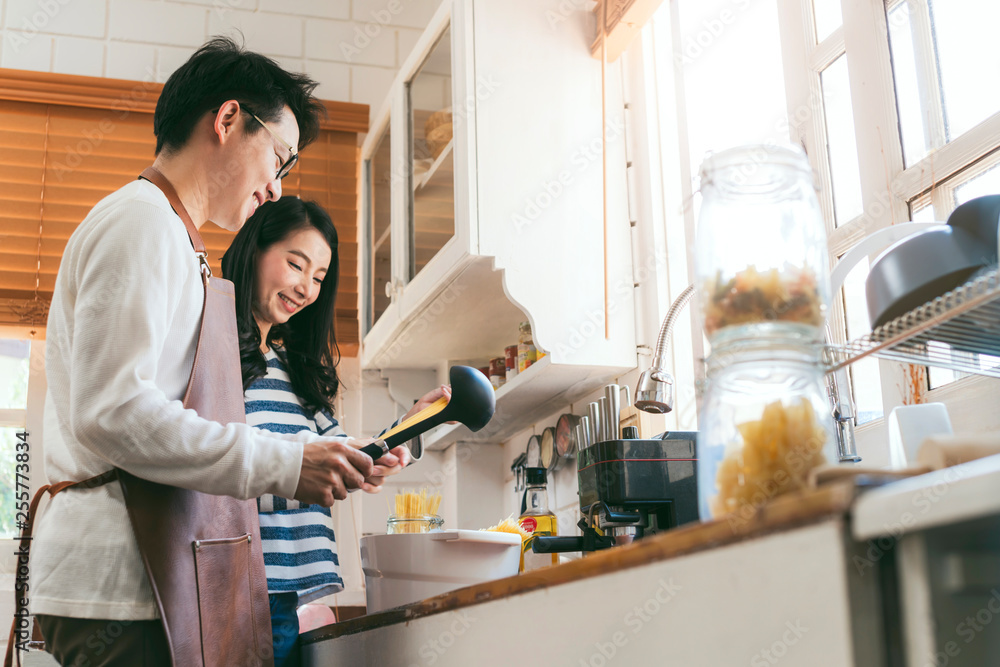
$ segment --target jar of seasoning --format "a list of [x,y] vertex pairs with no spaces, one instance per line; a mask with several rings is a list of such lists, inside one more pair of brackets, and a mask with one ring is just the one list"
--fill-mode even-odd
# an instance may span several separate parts
[[837,462],[833,420],[825,390],[819,347],[793,347],[763,339],[755,342],[740,344],[738,354],[716,349],[708,360],[708,381],[699,420],[697,472],[700,516],[704,520],[726,516],[739,520],[749,520],[763,504],[780,495],[805,488],[811,471],[819,466]]
[[518,345],[510,345],[505,348],[505,375],[508,382],[518,374],[518,363],[517,359],[518,355]]
[[737,147],[707,156],[701,167],[700,188],[702,196],[695,246],[696,284],[698,288],[705,334],[712,346],[734,340],[771,336],[807,343],[821,340],[830,298],[827,235],[808,159],[799,147],[768,144]]
[[505,357],[498,357],[491,359],[489,367],[489,378],[491,383],[495,389],[499,389],[505,382],[506,374]]
[[532,336],[531,326],[529,322],[522,322],[519,326],[519,342],[517,348],[517,361],[518,373],[522,373],[536,361],[536,349],[533,343]]

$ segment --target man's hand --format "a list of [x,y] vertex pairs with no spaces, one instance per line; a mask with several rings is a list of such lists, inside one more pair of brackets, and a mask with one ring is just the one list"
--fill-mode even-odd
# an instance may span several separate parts
[[[365,479],[372,476],[374,467],[371,458],[358,450],[358,446],[363,446],[370,441],[331,439],[304,445],[302,467],[294,499],[304,503],[317,504],[326,507],[332,506],[335,500],[345,500],[350,489],[364,488]],[[356,442],[362,443],[355,447]]]

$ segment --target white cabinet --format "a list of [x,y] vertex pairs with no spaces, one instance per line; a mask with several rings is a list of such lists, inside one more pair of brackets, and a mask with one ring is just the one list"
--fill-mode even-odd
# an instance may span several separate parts
[[[517,341],[519,321],[531,320],[535,344],[548,353],[548,361],[498,395],[500,425],[477,437],[498,440],[636,366],[631,233],[627,203],[622,95],[616,68],[607,68],[606,156],[602,149],[601,63],[588,53],[593,17],[587,10],[558,0],[457,0],[444,3],[404,64],[362,148],[364,195],[362,205],[362,363],[365,368],[445,368],[453,362],[481,366]],[[437,439],[473,439],[465,429],[443,429]],[[451,107],[451,140],[447,136],[439,111]]]

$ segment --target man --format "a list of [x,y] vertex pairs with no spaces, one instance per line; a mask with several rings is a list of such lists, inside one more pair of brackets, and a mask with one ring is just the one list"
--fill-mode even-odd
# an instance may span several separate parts
[[[51,482],[84,480],[116,467],[153,482],[248,500],[266,493],[329,506],[355,488],[376,491],[384,475],[396,472],[410,460],[404,447],[382,458],[379,467],[357,449],[358,441],[272,434],[240,424],[223,425],[203,419],[180,404],[193,366],[204,295],[199,265],[184,226],[161,190],[146,180],[135,180],[98,203],[68,241],[54,292],[47,329],[46,472]],[[196,52],[166,83],[155,110],[156,167],[170,183],[196,226],[209,221],[236,232],[260,204],[281,197],[281,178],[294,166],[298,151],[316,138],[322,105],[311,95],[317,84],[304,75],[286,72],[268,58],[244,50],[227,39],[215,38]],[[30,602],[53,653],[64,664],[160,664],[166,651],[164,633],[118,483],[86,489],[72,488],[54,497],[41,518],[32,550]]]

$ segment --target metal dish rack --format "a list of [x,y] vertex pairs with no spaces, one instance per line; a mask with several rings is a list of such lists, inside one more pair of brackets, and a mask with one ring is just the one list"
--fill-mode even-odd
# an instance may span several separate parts
[[823,358],[827,372],[835,371],[870,355],[899,362],[947,368],[959,372],[1000,378],[1000,270],[994,269],[874,330],[869,334],[842,345],[826,345]]

